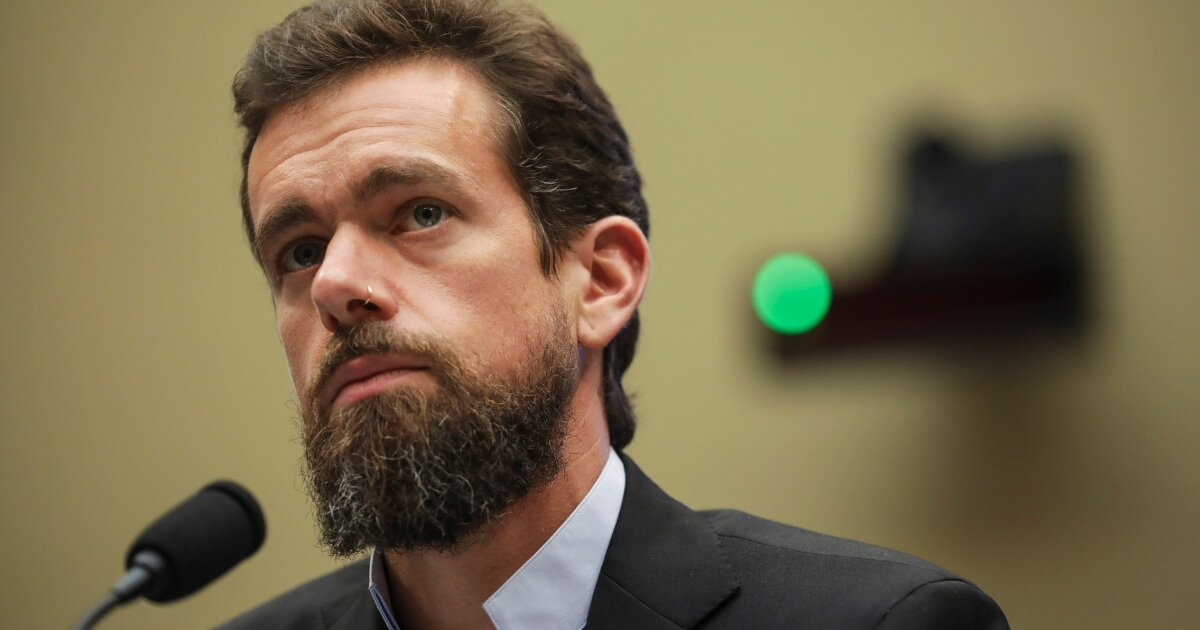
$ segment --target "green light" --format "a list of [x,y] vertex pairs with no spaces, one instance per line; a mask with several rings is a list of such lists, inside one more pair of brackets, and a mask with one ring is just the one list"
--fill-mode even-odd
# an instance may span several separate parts
[[811,330],[823,319],[828,310],[831,300],[831,285],[828,277],[819,264],[809,257],[793,253],[783,253],[770,258],[759,270],[753,283],[753,301],[757,314],[770,329],[783,334],[794,335]]

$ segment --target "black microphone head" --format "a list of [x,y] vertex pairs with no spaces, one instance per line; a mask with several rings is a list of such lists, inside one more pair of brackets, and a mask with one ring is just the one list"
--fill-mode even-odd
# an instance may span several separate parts
[[232,481],[215,481],[165,514],[143,531],[130,548],[126,557],[126,568],[133,567],[135,555],[144,551],[155,551],[165,560],[166,568],[158,573],[144,595],[155,602],[168,602],[191,594],[257,551],[265,538],[265,521],[258,503],[246,489]]

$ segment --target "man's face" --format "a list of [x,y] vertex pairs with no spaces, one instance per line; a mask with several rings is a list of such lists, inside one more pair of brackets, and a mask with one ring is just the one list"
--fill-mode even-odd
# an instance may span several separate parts
[[[370,71],[270,118],[254,146],[247,173],[257,249],[273,291],[280,335],[304,417],[309,477],[327,543],[335,553],[352,553],[362,546],[447,547],[459,540],[448,529],[467,534],[555,471],[576,375],[574,321],[558,283],[542,274],[534,231],[522,197],[496,147],[495,102],[474,76],[449,61],[409,62]],[[364,530],[368,523],[415,514],[420,517],[400,531]],[[445,499],[468,495],[483,499],[481,504],[449,506]],[[511,477],[516,484],[488,485]],[[334,506],[335,497],[355,499]],[[442,477],[421,477],[436,469]]]
[[[437,333],[476,353],[491,370],[510,370],[527,358],[524,330],[546,310],[557,287],[541,273],[534,230],[521,193],[495,146],[494,100],[473,76],[455,63],[432,61],[397,65],[371,71],[271,118],[255,144],[248,168],[250,206],[262,262],[273,289],[279,330],[296,390],[302,394],[334,330],[366,321],[385,321],[392,329],[412,334]],[[326,393],[334,409],[400,383],[427,388],[432,384],[419,366],[393,360],[394,365],[369,365],[354,373],[392,367],[368,382]]]

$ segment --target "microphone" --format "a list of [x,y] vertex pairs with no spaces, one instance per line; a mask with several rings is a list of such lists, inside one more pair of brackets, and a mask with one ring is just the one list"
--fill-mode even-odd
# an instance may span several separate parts
[[246,489],[232,481],[215,481],[165,514],[143,531],[126,553],[126,573],[113,587],[109,595],[94,606],[74,628],[78,630],[89,629],[107,612],[142,595],[155,602],[164,603],[185,597],[206,585],[258,550],[265,537],[265,521],[258,503]]

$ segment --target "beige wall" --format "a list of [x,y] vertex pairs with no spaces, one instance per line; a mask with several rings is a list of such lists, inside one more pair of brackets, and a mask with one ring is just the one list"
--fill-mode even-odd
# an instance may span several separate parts
[[[1200,212],[1199,4],[1188,2],[831,3],[678,1],[541,2],[580,42],[628,124],[654,213],[655,270],[644,310],[644,343],[629,380],[640,394],[641,430],[631,452],[661,484],[694,507],[735,506],[783,521],[908,550],[967,575],[995,596],[1018,628],[1188,628],[1200,612],[1192,587],[1200,557],[1200,336],[1193,330],[1200,304]],[[117,577],[125,547],[147,521],[212,478],[240,479],[258,494],[269,516],[268,542],[258,556],[186,602],[166,607],[137,603],[109,625],[128,628],[207,627],[331,566],[316,547],[298,480],[290,386],[275,336],[269,295],[242,242],[236,200],[238,139],[229,108],[228,84],[254,34],[284,16],[292,2],[5,2],[0,23],[0,389],[5,418],[0,423],[0,594],[8,628],[66,627]],[[893,193],[890,169],[898,135],[908,121],[944,117],[999,143],[1030,127],[1064,129],[1085,148],[1099,289],[1096,327],[1084,346],[978,350],[973,355],[889,350],[781,368],[766,359],[748,306],[747,284],[756,265],[771,252],[796,248],[821,256],[835,272],[859,272],[881,256]]]

